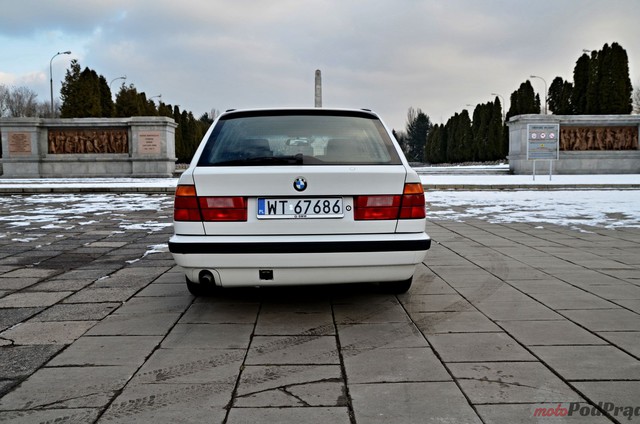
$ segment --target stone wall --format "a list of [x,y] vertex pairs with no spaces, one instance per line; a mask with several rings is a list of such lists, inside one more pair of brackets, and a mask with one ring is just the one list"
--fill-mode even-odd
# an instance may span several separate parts
[[0,118],[0,132],[2,139],[2,176],[10,178],[107,177],[171,177],[175,169],[175,130],[177,126],[173,119],[165,117],[133,117],[129,118],[83,118],[61,119],[21,118]]
[[[510,171],[515,174],[531,174],[533,170],[533,160],[527,160],[527,124],[560,124],[559,159],[553,161],[553,172],[557,174],[640,174],[640,152],[638,144],[638,138],[640,130],[640,115],[519,115],[511,118],[508,123],[509,129],[509,159]],[[549,160],[538,160],[536,164],[536,172],[541,174],[549,171]]]

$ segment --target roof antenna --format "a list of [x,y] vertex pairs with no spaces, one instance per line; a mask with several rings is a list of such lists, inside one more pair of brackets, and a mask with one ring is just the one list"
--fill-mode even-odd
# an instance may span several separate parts
[[315,107],[317,108],[321,108],[322,106],[322,90],[321,71],[316,69],[315,74]]

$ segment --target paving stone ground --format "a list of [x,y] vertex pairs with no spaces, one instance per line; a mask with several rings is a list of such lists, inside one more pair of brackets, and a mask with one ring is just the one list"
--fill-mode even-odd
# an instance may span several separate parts
[[165,246],[171,231],[171,195],[101,195],[102,209],[83,209],[83,205],[99,201],[89,195],[4,196],[0,203],[0,422],[15,423],[302,423],[585,423],[640,422],[640,228],[570,228],[533,224],[492,224],[480,219],[459,222],[442,220],[428,222],[427,229],[434,241],[409,293],[397,296],[385,294],[372,285],[232,289],[197,299],[188,294],[180,269],[175,266]]

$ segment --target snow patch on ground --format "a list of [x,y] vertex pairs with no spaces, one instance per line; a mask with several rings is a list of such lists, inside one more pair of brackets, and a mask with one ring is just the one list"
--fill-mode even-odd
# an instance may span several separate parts
[[591,226],[613,229],[621,227],[640,228],[640,191],[636,190],[619,191],[611,190],[537,191],[430,191],[426,193],[428,219],[433,220],[443,219],[461,221],[468,219],[483,219],[493,223],[504,223],[519,222],[549,224],[573,227]]
[[162,253],[170,252],[169,251],[168,244],[164,244],[152,245],[148,246],[148,250],[143,254],[143,256],[137,259],[126,261],[127,263],[131,264],[137,262],[142,259],[151,254]]
[[119,221],[119,228],[124,231],[131,230],[158,231],[172,225],[171,223],[148,220],[144,222],[132,222],[130,212],[157,211],[171,208],[173,201],[172,197],[167,195],[125,194],[45,194],[43,195],[20,195],[0,197],[0,208],[7,210],[15,210],[17,214],[12,214],[0,216],[0,221],[10,228],[21,229],[27,229],[36,226],[43,229],[72,229],[78,225],[82,226],[95,224],[99,224],[102,220]]

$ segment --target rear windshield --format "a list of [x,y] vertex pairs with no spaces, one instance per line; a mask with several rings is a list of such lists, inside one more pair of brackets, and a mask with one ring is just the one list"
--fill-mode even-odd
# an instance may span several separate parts
[[213,130],[199,159],[198,166],[241,166],[264,165],[333,165],[356,164],[366,165],[401,164],[400,159],[392,143],[381,122],[370,114],[345,113],[273,111],[274,112],[247,112],[227,115],[219,120]]

